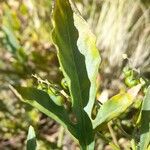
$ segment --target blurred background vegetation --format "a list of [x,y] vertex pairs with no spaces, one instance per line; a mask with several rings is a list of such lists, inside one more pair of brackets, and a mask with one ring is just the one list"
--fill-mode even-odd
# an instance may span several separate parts
[[[50,149],[59,149],[62,145],[64,149],[74,149],[78,147],[70,138],[67,132],[55,122],[31,107],[19,101],[13,94],[9,88],[9,84],[20,84],[26,86],[34,86],[38,84],[32,76],[32,74],[36,74],[42,78],[58,84],[60,84],[61,80],[63,77],[61,71],[60,72],[55,48],[52,43],[51,36],[51,32],[52,26],[51,22],[52,0],[0,0],[0,149],[9,150],[17,150],[24,149],[27,132],[29,125],[34,125],[38,137],[39,149],[45,150]],[[126,87],[123,83],[123,75],[122,71],[125,66],[129,66],[138,72],[142,76],[149,79],[150,77],[150,0],[76,0],[76,4],[81,14],[89,24],[97,37],[97,46],[99,49],[102,56],[102,63],[100,67],[100,74],[97,82],[101,84],[98,93],[98,96],[102,92],[105,98],[115,94],[121,89]],[[134,106],[134,108],[121,117],[125,118],[122,123],[129,134],[134,129],[132,124],[134,120],[133,115],[138,106]],[[120,134],[119,130],[114,127],[119,144],[126,150],[128,146],[128,141],[124,136]],[[97,149],[109,149],[109,147],[99,138],[97,138]],[[123,54],[127,55],[128,59],[123,59]],[[109,138],[109,132],[104,133],[107,134]]]

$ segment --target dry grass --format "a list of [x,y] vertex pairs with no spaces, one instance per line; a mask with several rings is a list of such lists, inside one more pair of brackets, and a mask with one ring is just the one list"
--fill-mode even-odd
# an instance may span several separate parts
[[[146,6],[141,0],[83,0],[79,3],[77,3],[77,7],[86,20],[87,20],[93,31],[97,37],[97,46],[101,52],[102,58],[102,63],[100,67],[101,71],[100,72],[100,83],[102,89],[110,89],[113,93],[117,91],[124,86],[123,82],[119,82],[124,78],[122,73],[123,67],[128,66],[139,72],[141,76],[150,77],[150,2],[146,3]],[[123,55],[126,54],[128,58],[124,60]]]
[[[82,13],[88,21],[91,26],[97,37],[97,46],[101,51],[103,59],[107,65],[107,67],[104,67],[104,72],[108,72],[112,73],[115,68],[121,69],[123,65],[123,61],[122,54],[127,54],[130,60],[130,66],[134,68],[143,70],[149,67],[150,63],[150,7],[145,7],[141,1],[137,0],[103,0],[97,1],[99,0],[93,0],[92,2],[88,1],[84,1],[83,5],[78,5]],[[87,5],[89,5],[89,9],[85,11],[84,7],[88,8]]]

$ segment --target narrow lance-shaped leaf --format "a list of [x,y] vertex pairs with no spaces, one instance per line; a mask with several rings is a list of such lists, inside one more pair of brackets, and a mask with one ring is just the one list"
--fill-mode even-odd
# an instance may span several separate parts
[[36,141],[36,137],[34,129],[32,126],[30,126],[28,132],[27,140],[27,144],[26,149],[29,150],[36,150],[37,145]]
[[97,88],[96,90],[96,79],[98,74],[98,70],[100,62],[100,56],[97,48],[96,47],[96,40],[95,36],[90,30],[87,23],[85,21],[82,17],[74,13],[74,16],[75,26],[77,29],[79,33],[79,37],[77,43],[79,51],[85,56],[85,60],[86,68],[89,80],[90,80],[90,87],[89,100],[87,106],[86,105],[85,110],[91,118],[91,116],[93,107],[95,100]]
[[[80,53],[78,48],[77,45],[78,36],[78,32],[74,25],[73,13],[70,4],[68,0],[63,0],[65,1],[60,0],[56,0],[55,3],[55,7],[53,15],[54,27],[54,29],[52,35],[53,40],[58,50],[58,58],[63,72],[67,80],[68,86],[69,84],[70,93],[72,97],[72,103],[73,107],[79,107],[83,108],[87,105],[88,101],[89,95],[90,82],[88,77],[85,62],[85,57]],[[74,98],[77,97],[76,99]]]
[[132,103],[133,102],[131,96],[129,94],[125,93],[119,93],[119,94],[114,96],[109,100],[103,104],[98,112],[97,116],[96,117],[94,121],[93,119],[93,127],[94,129],[98,127],[103,125],[103,124],[108,122],[112,119],[118,116],[126,110]]
[[13,29],[12,31],[11,27],[7,26],[9,27],[5,26],[2,26],[2,30],[3,30],[6,36],[7,44],[10,45],[12,52],[12,53],[16,53],[16,52],[20,47],[19,43],[17,39],[14,34]]
[[135,86],[127,91],[128,92],[122,91],[118,94],[114,96],[109,100],[103,104],[98,112],[97,116],[96,117],[94,121],[93,119],[93,128],[95,129],[103,125],[113,119],[119,116],[124,112],[125,112],[126,109],[134,102],[134,98],[136,97],[138,93],[141,88],[142,85],[140,84],[136,86]]
[[[52,35],[53,40],[57,48],[58,52],[58,58],[64,75],[67,81],[69,88],[72,100],[72,107],[77,119],[77,129],[79,136],[79,141],[81,145],[89,145],[93,139],[92,126],[90,119],[84,110],[84,109],[88,104],[90,96],[92,101],[92,99],[94,104],[95,93],[96,91],[92,85],[96,80],[96,74],[98,69],[97,66],[99,65],[94,66],[95,62],[93,61],[99,61],[99,57],[98,52],[96,48],[92,49],[95,42],[91,33],[91,31],[88,35],[89,30],[86,25],[84,20],[82,19],[73,12],[69,2],[69,0],[56,0],[54,9],[53,18],[54,29]],[[83,24],[85,25],[84,28],[88,29],[82,32],[80,26],[80,22],[83,29]],[[96,67],[93,74],[93,68]],[[87,35],[88,38],[84,39]],[[85,34],[84,36],[81,34]],[[90,38],[91,35],[91,40]],[[91,72],[91,77],[90,75]],[[93,94],[92,92],[93,89]],[[94,95],[92,96],[89,95]]]
[[71,121],[70,120],[67,111],[63,108],[65,107],[56,105],[47,93],[41,90],[39,90],[35,88],[29,87],[15,87],[18,93],[17,93],[14,91],[16,94],[16,95],[19,94],[18,98],[19,97],[21,96],[21,99],[32,106],[36,108],[48,116],[55,120],[66,128],[71,132],[73,136],[77,138],[76,131],[75,133],[75,128]]
[[148,148],[148,144],[150,147],[149,143],[150,145],[150,85],[147,90],[147,92],[143,101],[142,109],[141,122],[141,129],[140,144],[140,150],[147,150]]

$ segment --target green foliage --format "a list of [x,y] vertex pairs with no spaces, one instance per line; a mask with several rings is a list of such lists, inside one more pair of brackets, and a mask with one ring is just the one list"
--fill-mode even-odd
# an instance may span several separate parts
[[73,126],[74,126],[70,120],[67,112],[64,108],[64,107],[56,105],[51,98],[47,93],[41,90],[39,90],[35,88],[16,87],[17,91],[21,94],[22,98],[24,99],[26,103],[28,103],[34,107],[38,109],[45,114],[50,117],[57,121],[70,131],[73,135],[75,134],[74,131]]
[[[25,134],[29,125],[31,124],[35,126],[35,128],[40,127],[40,134],[46,124],[41,126],[41,117],[43,117],[39,111],[28,105],[17,100],[10,90],[8,86],[10,84],[24,84],[27,86],[33,86],[35,80],[30,78],[33,73],[41,74],[40,76],[48,79],[55,80],[57,83],[60,79],[60,72],[56,67],[58,63],[55,55],[54,48],[50,48],[51,44],[49,33],[51,29],[50,15],[51,9],[51,0],[35,1],[30,0],[28,1],[0,1],[0,121],[0,149],[24,149],[25,145]],[[43,140],[43,148],[50,144],[50,142],[46,142],[49,140]],[[38,135],[38,144],[41,139],[41,135]],[[39,28],[36,28],[37,22],[40,24]],[[42,144],[39,144],[40,149]]]
[[149,86],[147,92],[143,101],[141,118],[141,129],[140,144],[140,150],[148,150],[148,146],[150,145],[150,88]]
[[4,26],[3,25],[2,29],[4,32],[6,37],[6,41],[5,42],[9,45],[7,46],[11,46],[7,49],[9,50],[9,48],[12,53],[16,53],[16,52],[20,47],[19,43],[14,34],[12,30],[10,29],[12,28],[8,28]]
[[[57,0],[55,4],[54,14],[54,29],[52,35],[54,43],[58,46],[58,58],[64,75],[68,85],[72,101],[72,108],[78,122],[77,128],[78,135],[81,137],[78,137],[80,144],[84,146],[89,145],[93,136],[92,130],[92,126],[89,118],[83,108],[91,106],[86,110],[90,113],[94,104],[96,88],[95,87],[96,78],[98,71],[99,60],[99,56],[98,51],[95,46],[95,38],[89,30],[85,22],[81,17],[74,13],[72,11],[69,1],[65,1]],[[90,102],[88,100],[90,96]],[[87,32],[85,35],[85,31]]]
[[[97,49],[94,35],[91,32],[87,24],[81,16],[75,12],[73,7],[68,0],[63,1],[61,0],[56,0],[55,3],[53,13],[53,24],[54,28],[52,34],[52,38],[55,45],[57,49],[57,54],[62,71],[65,78],[65,82],[68,86],[70,98],[71,108],[68,110],[63,106],[68,105],[64,100],[60,105],[57,100],[58,96],[57,93],[61,93],[61,89],[54,88],[54,86],[47,90],[46,91],[42,84],[39,85],[41,90],[36,89],[31,87],[27,88],[23,87],[15,87],[25,101],[38,109],[61,124],[70,131],[70,132],[79,142],[81,149],[94,149],[94,144],[95,130],[104,125],[106,126],[108,122],[115,118],[119,116],[129,108],[133,102],[134,96],[130,93],[123,92],[113,97],[101,106],[98,111],[94,120],[92,117],[96,94],[96,80],[98,73],[98,69],[100,61],[100,57]],[[127,77],[133,76],[132,70],[131,73],[126,73]],[[73,119],[70,118],[69,115],[73,115]]]
[[114,96],[109,100],[103,104],[98,112],[96,117],[94,121],[93,122],[93,127],[94,129],[100,127],[98,126],[102,126],[107,123],[114,118],[118,117],[119,116],[133,103],[133,99],[130,94],[123,92],[120,93]]
[[36,150],[37,145],[36,142],[36,137],[34,129],[32,126],[30,126],[28,131],[27,142],[27,148],[25,149],[30,150]]
[[[125,135],[125,138],[131,140],[131,137],[125,132],[121,126],[123,124],[129,133],[132,134],[132,141],[131,141],[132,149],[136,148],[137,144],[136,138],[139,138],[138,133],[134,134],[135,131],[128,131],[129,129],[133,129],[133,123],[134,119],[131,116],[137,115],[140,110],[140,106],[135,106],[135,96],[134,91],[137,94],[134,89],[136,85],[141,84],[143,85],[143,91],[147,91],[148,82],[136,72],[128,68],[123,70],[125,77],[125,83],[129,88],[133,87],[133,93],[125,90],[110,98],[106,102],[102,104],[97,101],[97,85],[98,70],[101,59],[97,48],[96,47],[96,39],[86,22],[79,14],[79,13],[73,2],[66,0],[55,0],[52,18],[53,26],[52,39],[57,51],[57,55],[59,60],[60,68],[64,76],[61,81],[62,75],[58,77],[60,71],[58,71],[57,63],[53,46],[51,45],[47,47],[47,41],[50,41],[49,27],[51,23],[48,21],[51,16],[44,17],[50,14],[48,6],[52,3],[49,0],[37,1],[30,4],[33,8],[31,10],[23,3],[19,2],[19,10],[11,12],[6,3],[4,4],[5,8],[2,30],[2,45],[6,48],[3,50],[11,56],[10,63],[11,73],[13,72],[13,78],[10,78],[11,83],[26,85],[26,87],[14,86],[16,88],[17,92],[13,90],[20,99],[34,107],[49,117],[55,120],[68,130],[74,138],[80,145],[82,149],[94,149],[99,149],[94,142],[98,138],[97,133],[102,134],[102,138],[115,149],[122,149],[112,135],[113,143],[109,140],[111,132],[110,130],[110,135],[107,129],[108,124],[111,120],[114,129],[117,133],[117,137],[120,138],[120,132]],[[143,108],[142,115],[142,121],[138,121],[142,128],[141,143],[147,147],[149,140],[148,139],[149,134],[144,132],[145,126],[148,126],[145,120],[145,108]],[[32,119],[34,126],[39,120],[39,113],[34,109],[29,108],[25,105],[27,111],[29,115],[25,118],[23,116],[23,120],[28,120]],[[34,76],[38,81],[38,85],[31,79],[27,79],[34,73],[48,80],[41,80],[41,79]],[[2,100],[2,111],[7,112],[7,116],[14,112],[15,108],[11,111],[6,107]],[[5,124],[7,123],[10,128],[18,128],[16,124],[10,124],[10,121],[3,119],[0,124]],[[33,143],[36,145],[34,132],[32,126],[29,129],[29,135],[33,136]],[[112,121],[116,119],[123,121],[117,130],[118,124]],[[29,145],[32,144],[32,140],[29,139],[27,143],[29,149],[35,147]],[[89,7],[91,10],[91,3],[96,11],[96,2],[92,4],[89,0]],[[18,129],[26,130],[27,122],[25,125],[20,121],[23,125]],[[100,81],[104,81],[101,85],[100,90],[105,87],[105,81],[102,79]],[[148,99],[146,96],[142,107],[149,106],[148,104],[144,104]],[[141,97],[145,94],[141,91],[139,100],[141,103]],[[108,77],[109,81],[113,81],[112,77],[113,73],[111,73],[111,77]],[[20,24],[25,19],[27,24]],[[39,134],[39,139],[46,143]],[[128,113],[130,117],[130,121],[124,120],[128,118]],[[5,78],[12,77],[9,73]],[[30,17],[34,19],[31,21],[27,21]],[[98,75],[103,79],[103,74]],[[117,92],[113,91],[109,96]],[[138,126],[134,126],[135,130],[137,130]],[[145,145],[143,139],[147,140]],[[58,142],[63,137],[59,138],[58,136]],[[94,17],[94,12],[90,14]],[[85,0],[81,2],[85,4]],[[56,84],[52,84],[55,80]],[[57,143],[54,147],[57,148]],[[49,80],[54,81],[52,82],[47,81]],[[60,86],[57,84],[61,82]],[[9,104],[13,106],[15,104]],[[21,22],[20,17],[21,12]]]

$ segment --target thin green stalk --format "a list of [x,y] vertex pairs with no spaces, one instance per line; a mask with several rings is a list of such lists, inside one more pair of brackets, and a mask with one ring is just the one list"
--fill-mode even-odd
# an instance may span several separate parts
[[122,134],[130,140],[133,138],[122,128],[120,121],[119,121],[114,125],[116,125],[118,129],[122,132]]
[[101,138],[113,148],[113,150],[120,150],[120,148],[116,145],[103,135],[99,132],[97,132],[98,136]]
[[117,141],[117,139],[115,135],[114,131],[111,125],[111,122],[110,122],[106,125],[108,125],[108,130],[109,128],[110,133],[115,144],[116,145],[119,147],[119,145]]
[[59,130],[59,132],[57,144],[58,147],[61,148],[63,144],[64,131],[65,131],[64,127],[61,126]]
[[137,150],[136,145],[136,143],[134,139],[132,139],[131,142],[131,146],[132,150]]

